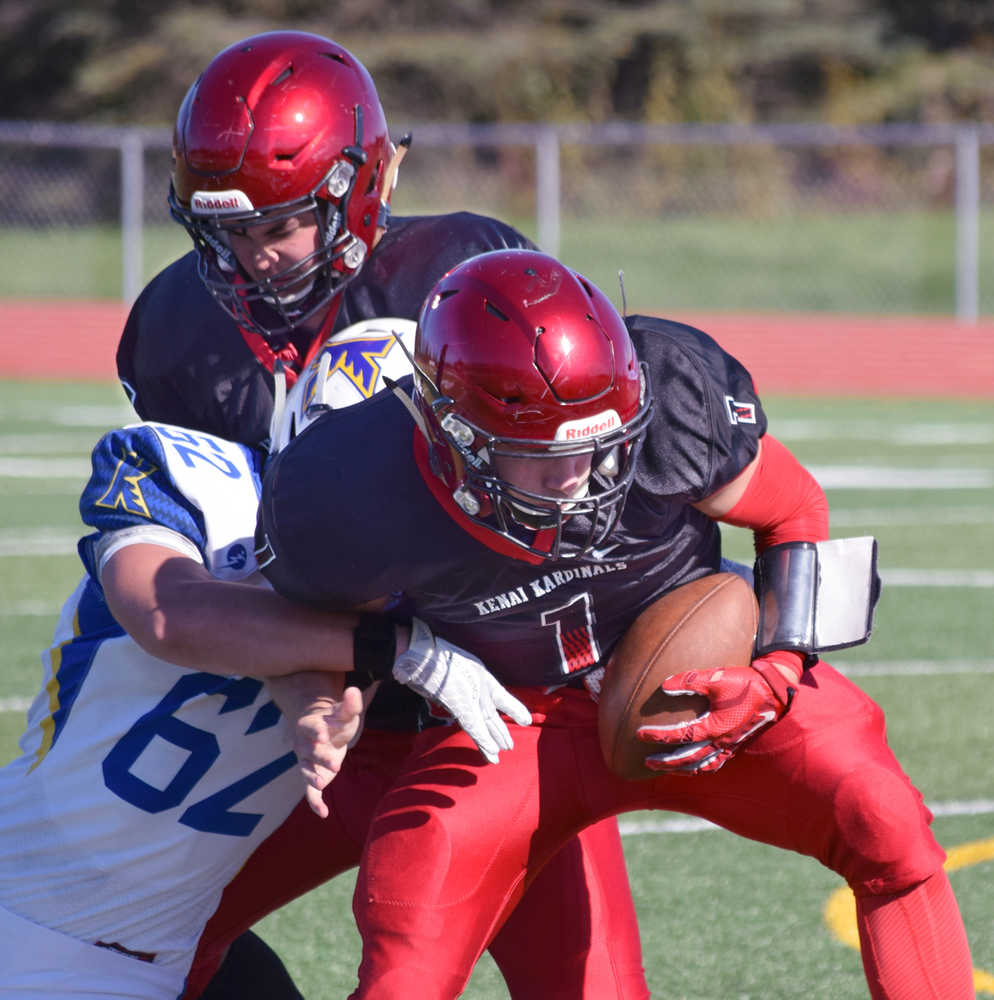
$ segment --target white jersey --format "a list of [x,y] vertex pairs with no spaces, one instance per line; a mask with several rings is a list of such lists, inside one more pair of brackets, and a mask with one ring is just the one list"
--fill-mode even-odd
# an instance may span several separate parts
[[[121,968],[142,964],[160,967],[164,986],[153,994],[143,972],[135,995],[173,997],[180,993],[199,938],[225,887],[257,845],[283,821],[303,795],[288,730],[260,680],[184,668],[154,658],[142,650],[111,617],[98,581],[101,564],[122,544],[151,540],[201,560],[214,576],[234,580],[247,578],[256,570],[253,546],[261,458],[250,449],[203,434],[159,424],[140,424],[109,433],[94,448],[92,476],[79,504],[83,520],[98,530],[79,544],[87,573],[65,605],[44,662],[42,689],[30,707],[20,756],[0,771],[0,906],[12,914],[79,942],[110,948],[127,957]],[[12,988],[5,975],[19,953],[18,935],[0,937],[0,994]]]

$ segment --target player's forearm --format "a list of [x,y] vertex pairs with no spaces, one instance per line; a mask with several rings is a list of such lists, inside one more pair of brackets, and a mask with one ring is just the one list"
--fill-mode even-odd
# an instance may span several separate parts
[[[282,675],[302,670],[345,671],[353,670],[354,632],[360,618],[356,612],[329,613],[290,602],[264,585],[224,581],[213,578],[201,564],[157,545],[137,544],[119,550],[106,562],[100,579],[111,611],[125,630],[150,654],[180,665],[218,673],[265,677]],[[406,644],[406,634],[398,634],[398,653]]]
[[202,583],[190,583],[172,590],[166,602],[151,610],[143,634],[134,636],[152,654],[174,663],[218,673],[265,677],[276,676],[303,670],[346,671],[353,669],[353,633],[359,617],[354,613],[328,613],[293,604],[271,590],[245,583],[225,583],[213,580]]

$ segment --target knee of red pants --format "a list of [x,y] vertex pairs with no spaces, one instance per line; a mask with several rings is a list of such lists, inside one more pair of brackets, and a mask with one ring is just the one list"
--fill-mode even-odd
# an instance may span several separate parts
[[650,995],[645,979],[637,918],[631,895],[617,820],[612,817],[590,826],[558,851],[532,882],[489,947],[514,1000],[646,1000]]
[[[379,807],[371,827],[354,896],[356,922],[364,943],[360,991],[373,988],[389,971],[396,982],[405,968],[424,992],[440,982],[468,979],[477,958],[494,934],[509,905],[520,897],[529,864],[540,864],[532,855],[540,811],[558,829],[573,817],[541,798],[537,774],[538,727],[515,728],[515,749],[502,755],[500,765],[488,765],[463,731],[449,728],[421,733],[417,749]],[[555,745],[569,742],[569,734],[563,730],[547,737]],[[424,956],[431,956],[430,968],[438,975],[429,983],[423,970]]]
[[923,802],[921,795],[906,776],[881,766],[873,766],[849,773],[837,785],[833,799],[835,826],[829,850],[829,866],[840,872],[857,895],[894,893],[915,885],[941,869],[946,855],[930,830],[931,814]]
[[[765,835],[757,838],[813,855],[845,878],[856,894],[898,892],[926,878],[941,867],[945,855],[930,831],[931,815],[887,743],[884,712],[865,692],[825,662],[819,662],[806,676],[789,714],[754,740],[742,753],[742,769],[727,767],[726,781],[741,781],[740,769],[768,821],[747,819],[747,828],[758,825]],[[783,830],[770,828],[782,816]]]
[[[479,906],[466,905],[466,901],[456,901],[450,906],[438,906],[372,898],[361,870],[354,897],[354,914],[363,945],[359,974],[359,987],[352,997],[394,1000],[398,997],[416,996],[420,1000],[448,999],[461,994],[487,941],[491,936],[504,902],[520,892],[521,875],[511,881],[506,894],[501,894],[493,907],[481,905],[494,898],[493,894],[484,894]],[[417,864],[408,863],[409,878],[418,880]]]
[[[349,995],[349,1000],[397,1000],[410,997],[419,1000],[451,1000],[463,993],[467,978],[461,971],[451,972],[439,966],[431,954],[405,954],[407,942],[402,938],[395,940],[384,937],[378,939],[378,945],[383,947],[390,957],[380,957],[375,950],[368,954],[365,948],[363,962],[360,966],[360,983],[357,989]],[[367,960],[378,970],[375,975],[364,974]],[[399,957],[403,961],[398,965],[393,963]]]

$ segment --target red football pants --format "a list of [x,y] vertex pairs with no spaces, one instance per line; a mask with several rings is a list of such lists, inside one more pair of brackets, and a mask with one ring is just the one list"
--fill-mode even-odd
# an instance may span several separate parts
[[[563,847],[543,870],[489,947],[514,1000],[645,1000],[649,995],[644,976],[638,927],[616,820],[612,818],[584,830]],[[218,968],[231,941],[262,917],[329,879],[358,865],[375,807],[391,785],[415,740],[415,734],[367,730],[346,756],[343,768],[324,794],[331,813],[325,821],[317,818],[303,802],[280,828],[260,845],[223,894],[220,906],[204,930],[183,999],[197,998]]]
[[627,810],[666,809],[704,817],[742,836],[812,856],[844,877],[858,896],[889,894],[917,884],[941,868],[945,855],[929,830],[931,815],[886,744],[882,711],[869,697],[826,664],[819,664],[806,674],[789,714],[754,739],[718,772],[699,776],[671,775],[631,783],[612,776],[603,763],[596,729],[596,708],[583,691],[566,688],[545,697],[534,690],[515,690],[536,715],[532,727],[512,727],[515,746],[494,766],[485,764],[461,729],[422,732],[400,778],[378,806],[360,872],[353,905],[364,944],[358,998],[418,996],[420,1000],[455,997],[462,990],[480,953],[545,862],[584,825]]

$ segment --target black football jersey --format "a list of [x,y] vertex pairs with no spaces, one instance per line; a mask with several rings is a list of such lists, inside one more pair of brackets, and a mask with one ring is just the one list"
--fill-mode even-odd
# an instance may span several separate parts
[[[210,433],[252,446],[262,444],[268,438],[274,391],[271,358],[258,354],[229,315],[215,302],[198,276],[196,255],[192,251],[160,272],[145,288],[131,310],[117,350],[117,373],[139,416]],[[454,213],[446,215],[391,218],[385,234],[356,278],[343,291],[332,333],[360,320],[384,317],[416,319],[428,291],[444,273],[466,258],[492,249],[535,248],[530,241],[511,227],[495,219],[468,213]]]
[[[617,527],[600,547],[581,558],[540,561],[496,538],[466,530],[468,523],[453,504],[443,505],[429,487],[424,443],[402,404],[390,393],[321,417],[272,461],[265,476],[259,528],[276,556],[265,571],[275,588],[290,597],[331,607],[351,606],[401,590],[431,629],[479,656],[503,684],[546,685],[570,682],[601,663],[639,611],[673,587],[720,569],[720,538],[717,525],[690,505],[729,483],[754,457],[767,422],[747,371],[705,334],[689,326],[635,315],[626,319],[639,355],[648,365],[656,404],[651,424],[637,463],[635,480]],[[579,518],[564,529],[582,537],[586,527]]]

